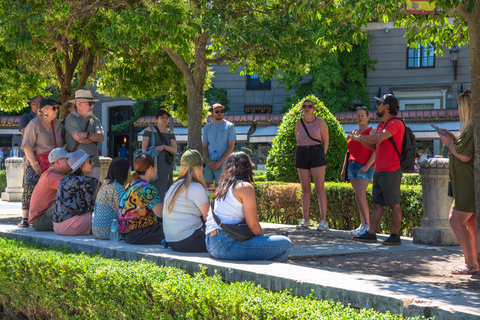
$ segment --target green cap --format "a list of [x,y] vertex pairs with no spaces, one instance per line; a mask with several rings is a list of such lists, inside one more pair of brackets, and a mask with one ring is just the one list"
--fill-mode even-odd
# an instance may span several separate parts
[[181,167],[194,167],[199,166],[203,164],[203,158],[201,154],[196,150],[190,149],[192,150],[188,150],[182,155],[180,163]]

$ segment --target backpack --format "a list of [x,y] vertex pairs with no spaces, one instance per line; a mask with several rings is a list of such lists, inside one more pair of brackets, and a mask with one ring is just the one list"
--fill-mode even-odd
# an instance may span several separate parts
[[388,139],[392,144],[400,159],[402,169],[403,173],[409,173],[414,172],[415,160],[416,145],[416,141],[415,136],[409,126],[406,126],[405,121],[397,117],[391,117],[385,124],[384,129],[388,122],[393,119],[397,119],[401,121],[405,128],[405,132],[403,137],[402,150],[402,154],[399,153],[397,146],[393,138],[393,136]]

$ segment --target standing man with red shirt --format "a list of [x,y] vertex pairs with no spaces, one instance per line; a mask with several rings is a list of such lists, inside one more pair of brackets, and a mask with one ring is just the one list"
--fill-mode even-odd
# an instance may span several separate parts
[[400,188],[402,173],[400,158],[389,138],[393,137],[399,151],[402,151],[403,140],[405,131],[405,127],[401,120],[397,119],[396,116],[399,108],[398,101],[394,95],[390,94],[385,94],[382,98],[374,97],[377,101],[376,112],[377,117],[382,118],[382,122],[378,126],[375,135],[363,136],[365,135],[348,135],[346,139],[352,139],[361,143],[366,147],[376,151],[376,166],[373,178],[372,196],[373,206],[370,229],[362,235],[352,239],[355,241],[377,243],[376,230],[383,215],[385,206],[391,207],[392,211],[392,234],[381,244],[388,245],[401,245],[401,240],[399,234],[400,230],[402,215],[400,204],[401,197]]

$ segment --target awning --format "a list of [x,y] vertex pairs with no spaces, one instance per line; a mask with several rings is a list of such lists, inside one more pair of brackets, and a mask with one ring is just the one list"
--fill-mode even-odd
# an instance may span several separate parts
[[[250,128],[250,126],[237,126],[235,127],[236,135],[236,142],[240,143],[244,143],[247,142],[247,134]],[[174,130],[175,137],[178,143],[187,143],[188,141],[188,128],[186,127],[175,127]],[[138,141],[141,141],[144,130],[138,134]],[[202,136],[203,134],[203,127],[202,130]]]
[[278,127],[276,126],[267,126],[265,127],[257,127],[256,131],[250,136],[250,143],[271,143],[278,133]]

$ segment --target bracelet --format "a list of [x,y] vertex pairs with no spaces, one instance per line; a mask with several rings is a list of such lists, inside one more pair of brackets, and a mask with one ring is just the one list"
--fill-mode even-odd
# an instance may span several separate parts
[[39,162],[37,161],[30,164],[32,167],[33,167],[39,164]]
[[358,141],[360,142],[362,136],[360,134],[358,137]]

